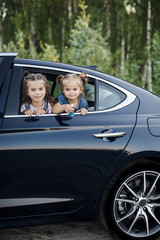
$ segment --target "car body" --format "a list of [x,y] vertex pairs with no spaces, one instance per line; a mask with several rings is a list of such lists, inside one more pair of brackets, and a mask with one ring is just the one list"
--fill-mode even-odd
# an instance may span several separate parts
[[[98,71],[90,67],[82,67],[60,63],[16,58],[17,53],[0,53],[0,188],[0,228],[49,223],[70,220],[93,220],[98,216],[103,224],[123,239],[145,239],[157,237],[160,229],[160,98],[154,94],[122,80]],[[29,116],[20,114],[21,85],[27,72],[43,73],[50,82],[52,95],[56,98],[56,77],[61,74],[86,72],[89,78],[89,82],[84,89],[84,96],[89,104],[89,113],[84,116],[76,112],[73,118],[66,113],[58,114],[46,114],[39,116]]]

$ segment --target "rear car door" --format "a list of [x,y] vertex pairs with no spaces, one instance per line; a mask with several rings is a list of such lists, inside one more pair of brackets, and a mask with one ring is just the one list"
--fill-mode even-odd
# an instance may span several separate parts
[[[80,208],[87,200],[91,194],[120,155],[130,139],[136,120],[136,114],[138,106],[138,99],[132,94],[125,90],[108,83],[102,79],[92,76],[93,81],[91,85],[94,90],[93,94],[94,106],[85,117],[77,113],[73,118],[65,114],[58,115],[54,114],[30,117],[18,114],[21,84],[23,76],[24,67],[19,64],[14,67],[10,90],[0,135],[0,214],[1,218],[29,216],[32,215],[61,213],[74,211]],[[111,105],[104,105],[105,99],[114,93],[113,104],[111,100],[106,101]],[[36,71],[46,72],[45,68],[36,66]],[[55,69],[50,68],[50,73],[55,74]],[[63,70],[64,75],[68,72],[65,68]],[[61,71],[56,68],[56,72]],[[116,100],[119,96],[120,101]]]

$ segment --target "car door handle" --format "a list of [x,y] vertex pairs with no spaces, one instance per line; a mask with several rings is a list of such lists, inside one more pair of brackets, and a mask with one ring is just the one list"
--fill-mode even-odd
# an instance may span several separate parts
[[109,133],[105,132],[104,133],[100,133],[92,134],[93,137],[98,138],[105,138],[103,137],[108,138],[113,138],[122,137],[127,133],[123,132],[107,132]]

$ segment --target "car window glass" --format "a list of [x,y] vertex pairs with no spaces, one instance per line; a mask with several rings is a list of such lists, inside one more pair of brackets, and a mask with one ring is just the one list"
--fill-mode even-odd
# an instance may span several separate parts
[[105,110],[113,107],[117,105],[123,101],[126,97],[126,95],[119,90],[109,85],[102,82],[99,82],[99,88],[98,86],[99,96],[99,100],[98,109],[101,110]]
[[84,97],[87,101],[89,106],[89,111],[93,111],[94,110],[94,106],[95,92],[94,82],[91,80],[87,81],[89,82],[84,86]]

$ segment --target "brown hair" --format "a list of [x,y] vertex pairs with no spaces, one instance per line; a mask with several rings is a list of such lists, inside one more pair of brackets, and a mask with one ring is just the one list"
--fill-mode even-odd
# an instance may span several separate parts
[[42,80],[44,81],[44,85],[46,90],[46,94],[45,98],[47,102],[48,103],[49,103],[53,106],[55,102],[55,101],[51,95],[50,90],[49,82],[48,81],[44,75],[39,73],[28,73],[25,78],[23,82],[22,89],[22,99],[21,104],[28,102],[30,104],[31,104],[31,100],[29,96],[28,95],[28,85],[29,81]]
[[87,84],[88,80],[87,74],[84,72],[83,71],[80,75],[74,74],[68,74],[64,76],[62,75],[58,76],[56,80],[57,80],[57,82],[61,87],[61,89],[63,92],[64,84],[67,82],[71,80],[77,81],[77,82],[79,85],[81,89],[83,89],[83,85]]

